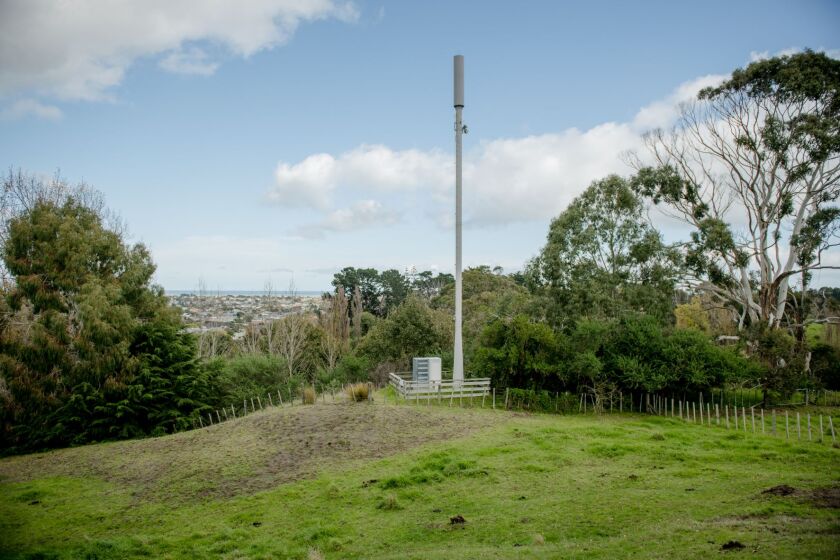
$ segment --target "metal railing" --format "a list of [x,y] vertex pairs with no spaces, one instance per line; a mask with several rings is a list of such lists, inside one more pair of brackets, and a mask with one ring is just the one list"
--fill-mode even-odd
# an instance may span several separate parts
[[389,383],[402,398],[409,400],[436,399],[441,400],[458,398],[486,396],[490,394],[490,378],[473,378],[456,381],[449,379],[438,381],[411,381],[411,372],[389,373]]

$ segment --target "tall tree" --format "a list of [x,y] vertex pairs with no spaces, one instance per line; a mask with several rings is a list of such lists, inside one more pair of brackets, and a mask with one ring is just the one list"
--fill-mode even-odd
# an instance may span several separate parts
[[664,244],[658,231],[647,222],[643,201],[630,189],[628,181],[614,175],[593,183],[561,214],[551,222],[546,244],[539,255],[528,264],[526,276],[531,287],[546,297],[545,311],[553,325],[568,327],[579,317],[616,317],[629,310],[644,311],[663,320],[670,316],[678,270],[676,252]]
[[380,307],[381,315],[384,316],[403,302],[409,294],[410,286],[408,279],[396,269],[389,269],[380,273],[379,278],[379,283],[382,289],[381,302]]
[[813,270],[838,267],[822,260],[825,252],[836,245],[840,212],[835,203],[840,195],[840,62],[821,53],[805,52],[758,61],[736,71],[719,86],[702,90],[696,101],[683,105],[677,125],[670,131],[657,130],[645,137],[656,166],[639,168],[634,187],[694,229],[685,255],[696,285],[726,299],[740,315],[739,327],[778,328],[784,324],[790,283],[796,278],[806,288]]
[[342,286],[348,299],[352,298],[355,291],[358,289],[360,293],[364,310],[379,315],[381,310],[381,305],[382,289],[379,272],[375,269],[371,268],[362,268],[346,267],[339,272],[335,274],[331,284],[335,287]]
[[329,373],[333,372],[339,359],[346,351],[349,345],[350,326],[348,312],[348,303],[343,286],[337,286],[334,294],[325,295],[326,305],[319,316],[319,322],[323,332],[321,340],[322,351]]
[[61,204],[43,200],[10,221],[2,258],[13,280],[0,336],[0,375],[11,396],[3,405],[3,445],[28,448],[171,431],[189,424],[189,415],[202,409],[208,388],[195,364],[195,341],[181,331],[180,315],[169,307],[162,290],[150,284],[155,267],[144,245],[125,246],[119,234],[105,227],[99,214],[70,197]]

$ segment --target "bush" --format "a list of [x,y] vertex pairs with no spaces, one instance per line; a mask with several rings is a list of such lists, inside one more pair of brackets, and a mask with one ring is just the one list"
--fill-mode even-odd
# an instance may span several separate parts
[[369,383],[357,383],[346,386],[346,392],[350,400],[356,402],[360,402],[368,400],[369,396]]
[[365,358],[356,354],[350,353],[341,357],[334,371],[334,379],[340,383],[350,383],[364,381],[368,380],[370,365],[369,361]]
[[230,358],[217,358],[202,365],[211,377],[215,394],[214,406],[224,406],[232,404],[241,405],[242,401],[260,395],[263,399],[269,392],[276,397],[278,389],[285,399],[289,399],[299,391],[300,383],[298,379],[287,380],[285,374],[285,362],[281,357],[266,355],[249,354]]
[[314,404],[316,400],[317,396],[315,388],[311,386],[308,386],[303,389],[303,404]]
[[819,385],[826,389],[833,390],[840,390],[840,350],[827,344],[818,343],[813,346],[811,350],[811,360],[810,364],[811,370]]

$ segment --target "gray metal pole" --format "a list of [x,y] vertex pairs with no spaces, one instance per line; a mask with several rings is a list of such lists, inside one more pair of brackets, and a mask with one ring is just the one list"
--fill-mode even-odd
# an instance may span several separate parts
[[454,60],[454,96],[455,118],[456,170],[456,218],[455,222],[456,238],[455,291],[455,326],[454,345],[453,382],[464,380],[462,330],[462,136],[463,132],[462,115],[464,104],[464,59],[462,55],[455,55]]

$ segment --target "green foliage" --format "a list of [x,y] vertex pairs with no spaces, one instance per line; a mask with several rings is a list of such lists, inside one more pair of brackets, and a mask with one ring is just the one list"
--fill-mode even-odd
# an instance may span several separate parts
[[366,380],[369,378],[370,361],[364,357],[352,353],[344,356],[339,361],[335,370],[333,379],[338,385]]
[[682,329],[694,329],[707,334],[711,333],[710,319],[709,315],[703,307],[699,297],[695,297],[688,303],[679,305],[675,307],[674,312],[676,323],[676,327]]
[[826,344],[815,344],[811,349],[811,359],[810,363],[811,373],[817,381],[818,386],[831,390],[840,390],[840,351],[837,347]]
[[510,388],[508,391],[507,409],[526,410],[534,412],[561,413],[569,413],[578,411],[579,402],[578,395],[565,392],[553,392],[541,390]]
[[762,386],[765,390],[778,396],[787,397],[805,381],[804,370],[804,357],[800,351],[794,337],[780,329],[772,329],[761,326],[755,326],[748,335],[753,345],[752,354],[754,360],[761,364],[763,371],[761,379]]
[[[840,152],[840,62],[826,54],[807,51],[753,62],[745,68],[735,70],[730,78],[719,86],[702,90],[699,95],[700,99],[715,99],[724,97],[745,96],[758,103],[784,103],[795,107],[800,104],[809,108],[807,112],[800,114],[795,112],[769,115],[760,136],[761,145],[753,148],[761,150],[792,169],[802,178],[813,168]],[[802,150],[808,157],[793,160],[789,157],[792,150]]]
[[545,246],[538,257],[530,262],[526,275],[531,288],[544,297],[547,317],[552,324],[569,328],[578,317],[586,316],[600,318],[618,317],[629,310],[643,311],[665,322],[669,319],[677,273],[678,255],[662,242],[660,234],[646,221],[642,200],[634,194],[626,180],[614,175],[592,183],[565,211],[552,221]]
[[187,425],[189,417],[202,409],[210,391],[207,381],[196,366],[194,339],[180,332],[180,317],[169,308],[161,289],[150,284],[155,267],[144,245],[125,246],[119,235],[103,226],[99,214],[70,198],[61,205],[42,201],[9,222],[9,235],[3,248],[3,259],[16,284],[7,295],[7,318],[0,333],[0,378],[5,387],[0,438],[2,447],[18,450],[171,432]]
[[[485,266],[467,268],[463,274],[463,328],[465,368],[469,372],[480,372],[483,366],[476,361],[482,333],[486,326],[500,319],[513,317],[517,315],[533,315],[537,312],[533,298],[523,286],[517,284],[511,277],[495,273]],[[454,283],[446,285],[432,302],[434,308],[446,311],[450,317],[454,317]]]
[[388,362],[399,364],[403,368],[407,368],[411,358],[418,356],[439,355],[452,344],[452,333],[453,325],[448,314],[432,309],[422,300],[415,296],[411,296],[395,309],[384,319],[377,322],[356,348],[358,355],[368,359],[373,364]]
[[285,362],[281,357],[262,354],[245,354],[230,358],[216,358],[205,363],[204,367],[212,379],[215,395],[214,406],[241,405],[242,401],[252,398],[256,395],[276,394],[279,390],[285,399],[298,394],[302,381],[297,378],[287,379]]
[[551,328],[544,324],[530,321],[526,316],[519,315],[509,321],[496,320],[487,326],[481,336],[481,344],[476,352],[474,370],[491,379],[494,386],[509,387],[558,387],[562,385],[560,362],[560,351],[557,340]]
[[606,390],[611,387],[632,391],[658,392],[663,391],[675,392],[705,390],[718,386],[725,381],[731,382],[760,377],[764,371],[731,349],[718,347],[700,331],[663,328],[655,318],[643,315],[629,315],[617,320],[581,319],[570,333],[554,332],[547,325],[532,322],[522,315],[509,322],[496,321],[485,329],[477,356],[480,371],[492,377],[494,385],[535,390],[547,389],[551,391],[572,390],[577,391],[584,387]]

